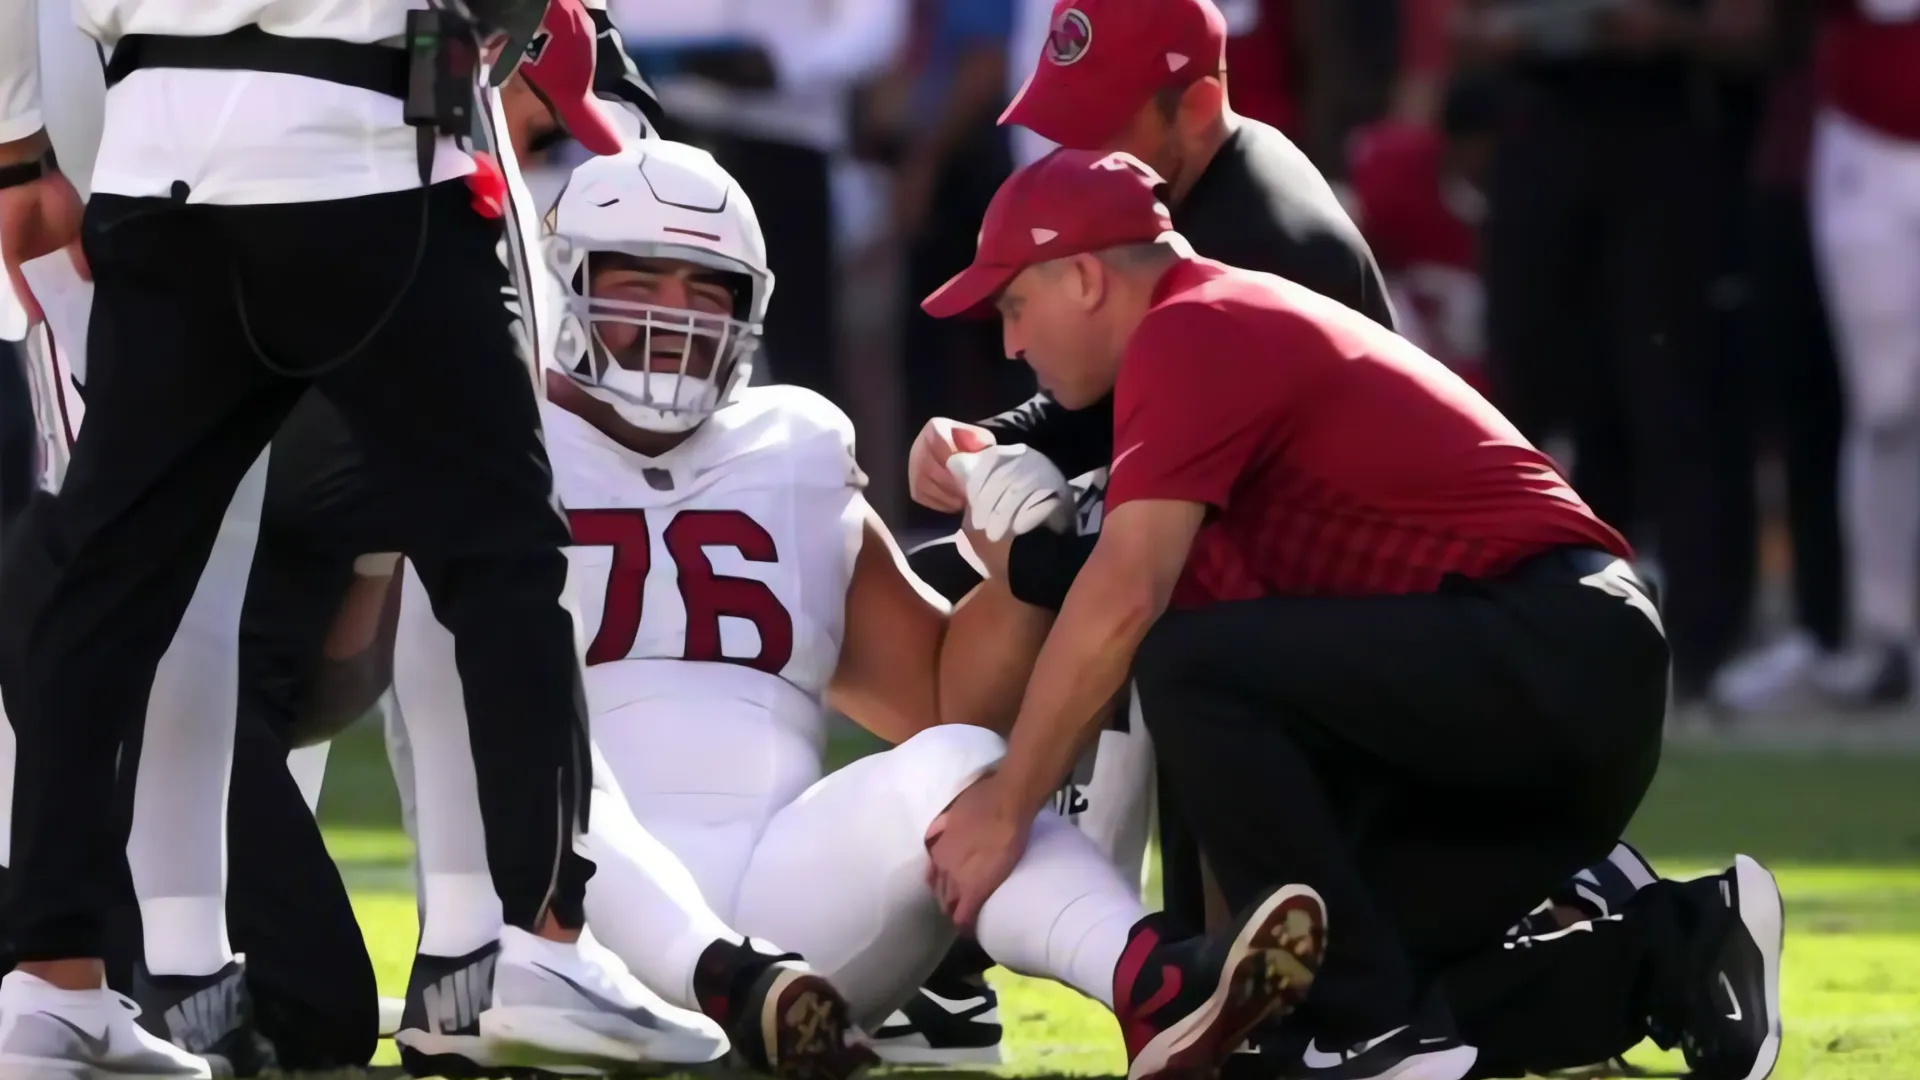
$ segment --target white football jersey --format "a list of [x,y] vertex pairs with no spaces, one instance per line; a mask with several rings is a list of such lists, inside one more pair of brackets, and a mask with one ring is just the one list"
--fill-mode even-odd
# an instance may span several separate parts
[[838,663],[844,632],[845,598],[862,535],[865,507],[851,424],[842,411],[812,391],[786,385],[745,389],[676,449],[651,459],[626,449],[574,414],[548,403],[543,418],[557,491],[571,523],[570,585],[583,622],[587,698],[597,728],[608,714],[650,701],[712,713],[765,710],[790,730],[797,724],[810,739],[823,735],[821,699]]

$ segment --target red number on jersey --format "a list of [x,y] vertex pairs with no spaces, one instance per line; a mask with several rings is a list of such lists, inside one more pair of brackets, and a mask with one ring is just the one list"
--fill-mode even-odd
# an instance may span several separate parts
[[[674,515],[663,536],[674,565],[686,614],[686,636],[683,660],[738,663],[777,675],[793,655],[792,616],[769,587],[757,580],[714,574],[706,548],[733,547],[749,562],[776,562],[779,556],[772,535],[746,515],[734,510],[689,510]],[[643,614],[645,582],[651,566],[651,538],[645,511],[634,509],[570,510],[569,515],[575,545],[611,547],[614,551],[600,625],[585,655],[589,666],[627,658],[634,646]],[[752,658],[727,657],[721,650],[720,618],[733,616],[753,623],[760,638],[760,652]]]

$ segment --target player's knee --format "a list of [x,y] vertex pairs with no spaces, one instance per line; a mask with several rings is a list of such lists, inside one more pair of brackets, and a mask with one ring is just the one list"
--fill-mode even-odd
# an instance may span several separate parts
[[955,724],[930,727],[880,756],[892,790],[913,822],[923,826],[932,822],[957,796],[999,762],[1007,750],[1002,736],[983,727]]

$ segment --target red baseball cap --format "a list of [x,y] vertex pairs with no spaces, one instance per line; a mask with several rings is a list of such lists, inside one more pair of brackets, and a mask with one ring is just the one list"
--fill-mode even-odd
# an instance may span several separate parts
[[1227,29],[1224,16],[1211,0],[1056,0],[1049,37],[1025,85],[998,122],[1023,126],[1060,145],[1093,150],[1106,144],[1160,90],[1217,74],[1224,64]]
[[552,0],[517,69],[531,89],[540,97],[571,136],[594,155],[615,155],[622,150],[622,140],[613,120],[606,115],[594,92],[597,50],[596,29],[581,0]]
[[1071,255],[1159,239],[1174,231],[1161,176],[1129,154],[1060,148],[1016,172],[1001,185],[986,211],[973,263],[923,300],[922,309],[935,318],[990,316],[994,299],[1025,267]]

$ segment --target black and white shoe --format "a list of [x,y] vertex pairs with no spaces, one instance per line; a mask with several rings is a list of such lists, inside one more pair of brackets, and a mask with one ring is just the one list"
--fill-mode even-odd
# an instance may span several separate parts
[[1470,1074],[1477,1059],[1477,1051],[1449,1031],[1413,1025],[1401,1027],[1351,1046],[1333,1048],[1310,1042],[1296,1063],[1282,1074],[1292,1080],[1461,1080]]
[[1590,919],[1604,918],[1620,912],[1638,892],[1660,879],[1650,862],[1628,843],[1619,842],[1605,860],[1577,873],[1509,932],[1510,937],[1539,937],[1565,929],[1556,911],[1561,908],[1572,908],[1581,911]]
[[1688,884],[1714,893],[1705,932],[1718,934],[1720,940],[1702,945],[1706,959],[1684,1001],[1682,1028],[1678,1033],[1655,1024],[1654,1039],[1665,1047],[1681,1047],[1694,1080],[1765,1080],[1773,1070],[1780,1054],[1782,1030],[1779,993],[1785,905],[1773,875],[1755,860],[1743,855],[1725,873]]
[[200,1056],[238,1078],[252,1077],[277,1065],[272,1045],[255,1027],[250,993],[246,985],[244,959],[236,959],[208,976],[157,976],[149,973],[144,963],[136,963],[132,976],[132,997],[140,1009],[139,1022],[147,1031],[192,1054]]
[[874,1033],[873,1048],[887,1065],[947,1066],[1003,1064],[1001,1047],[1003,1032],[997,1013],[997,994],[982,975],[942,978],[938,974]]

